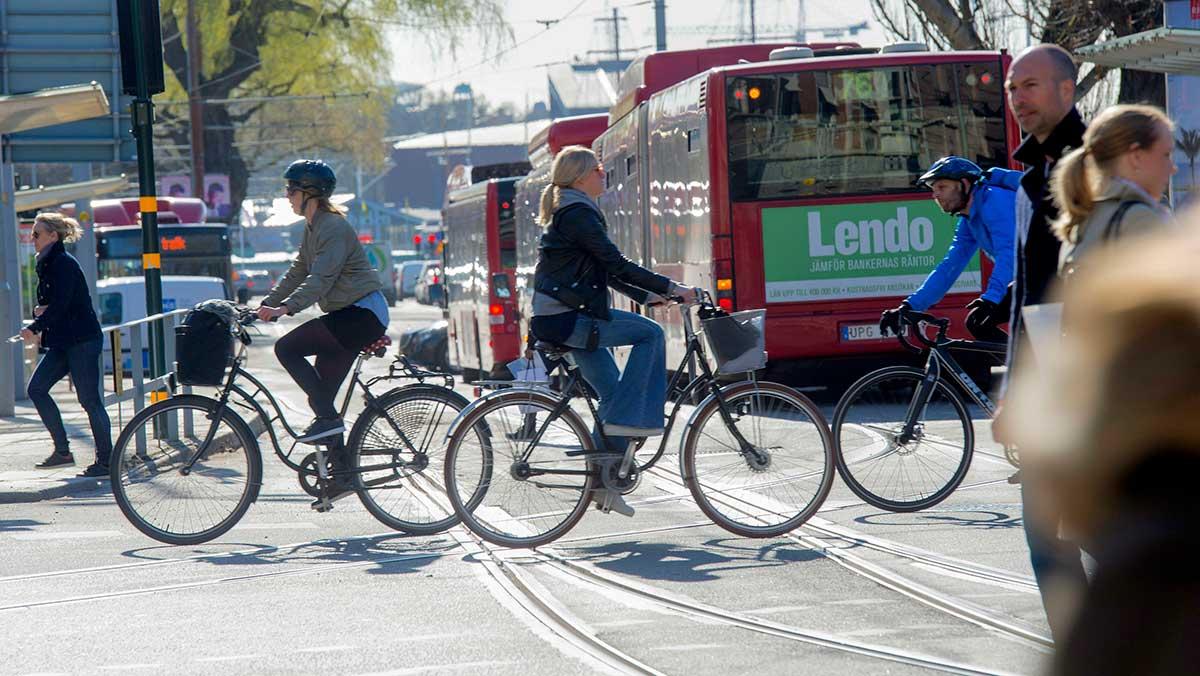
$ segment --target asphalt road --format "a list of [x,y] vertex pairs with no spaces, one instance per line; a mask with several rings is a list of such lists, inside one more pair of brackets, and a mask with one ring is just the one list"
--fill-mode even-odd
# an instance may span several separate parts
[[[239,526],[214,543],[173,548],[150,540],[130,526],[107,495],[1,506],[0,524],[0,673],[362,674],[475,673],[503,674],[622,673],[716,674],[743,673],[1037,673],[1048,651],[1047,628],[1031,577],[1020,517],[1019,489],[1004,480],[1011,472],[981,422],[976,424],[978,452],[963,486],[938,507],[911,514],[884,513],[859,502],[838,479],[819,516],[787,537],[757,541],[734,536],[707,522],[678,478],[674,439],[660,471],[646,477],[631,500],[638,512],[633,518],[589,512],[571,534],[541,551],[507,551],[482,544],[460,528],[430,538],[391,533],[350,498],[325,515],[314,512],[292,473],[270,456],[264,458],[264,489]],[[303,421],[303,399],[274,360],[269,334],[256,341],[248,366],[289,403],[288,417]],[[436,310],[407,301],[393,310],[392,335],[440,316]]]

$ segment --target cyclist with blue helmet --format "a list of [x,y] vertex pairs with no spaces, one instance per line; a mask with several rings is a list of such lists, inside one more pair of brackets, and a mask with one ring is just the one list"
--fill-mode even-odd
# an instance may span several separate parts
[[939,159],[918,179],[918,183],[931,189],[933,198],[944,212],[959,216],[955,234],[946,255],[917,290],[896,308],[881,314],[880,329],[898,333],[902,309],[924,311],[941,300],[962,273],[977,250],[981,249],[993,262],[993,269],[985,292],[967,306],[970,310],[966,323],[968,330],[979,341],[1006,342],[1006,334],[998,327],[1009,320],[1009,311],[1004,299],[1013,274],[1015,223],[1014,206],[1021,172],[997,168],[985,171],[965,158],[950,156]]
[[[293,162],[283,174],[286,195],[293,211],[306,220],[297,258],[257,309],[258,318],[269,321],[285,315],[293,315],[315,304],[325,313],[300,325],[276,341],[275,352],[280,362],[305,393],[316,419],[296,440],[305,443],[329,444],[334,450],[330,458],[336,469],[344,468],[341,439],[345,427],[333,400],[360,351],[384,335],[390,319],[377,272],[373,269],[353,226],[345,219],[345,211],[330,201],[337,183],[333,169],[321,160],[304,159]],[[353,492],[348,483],[334,482],[330,502]],[[312,505],[320,510],[328,506],[319,500]]]

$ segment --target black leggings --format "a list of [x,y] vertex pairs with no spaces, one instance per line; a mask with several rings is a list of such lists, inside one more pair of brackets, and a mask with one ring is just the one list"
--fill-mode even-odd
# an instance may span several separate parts
[[[335,418],[339,415],[334,403],[339,389],[357,357],[357,352],[342,345],[329,329],[321,317],[306,322],[279,339],[275,346],[275,352],[280,362],[306,394],[311,408],[318,417]],[[308,356],[315,356],[315,366],[307,360]]]

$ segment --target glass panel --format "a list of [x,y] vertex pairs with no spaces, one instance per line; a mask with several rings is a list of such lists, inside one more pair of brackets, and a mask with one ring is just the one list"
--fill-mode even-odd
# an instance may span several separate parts
[[495,297],[499,299],[507,299],[512,297],[512,293],[509,284],[508,274],[496,274],[492,276],[492,284]]
[[917,177],[937,158],[952,154],[964,156],[986,168],[1007,163],[999,62],[993,63],[918,65],[872,69],[804,72],[733,78],[728,83],[727,125],[732,197],[743,200],[912,192]]
[[98,295],[98,300],[101,314],[100,317],[100,324],[107,326],[121,324],[123,305],[123,296],[119,293],[103,293]]

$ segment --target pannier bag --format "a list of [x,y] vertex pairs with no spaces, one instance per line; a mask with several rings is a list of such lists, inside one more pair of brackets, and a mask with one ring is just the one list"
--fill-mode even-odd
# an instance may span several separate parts
[[211,300],[201,302],[186,314],[181,325],[175,327],[176,351],[176,378],[182,385],[222,385],[226,369],[232,364],[234,356],[234,313],[226,301]]
[[732,313],[716,312],[706,318],[702,316],[701,321],[707,340],[717,364],[717,371],[721,374],[735,374],[757,370],[765,367],[767,362],[767,354],[765,350],[765,308]]

